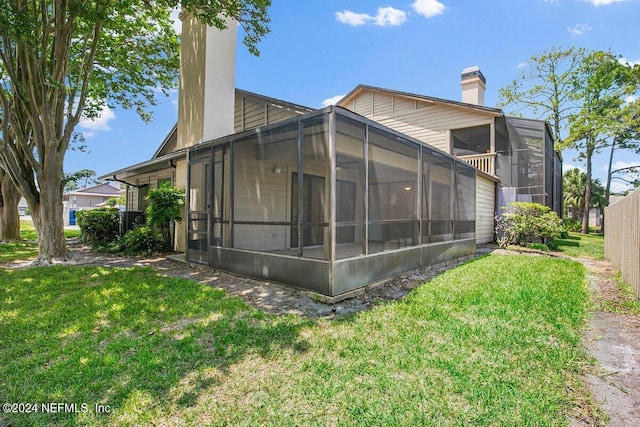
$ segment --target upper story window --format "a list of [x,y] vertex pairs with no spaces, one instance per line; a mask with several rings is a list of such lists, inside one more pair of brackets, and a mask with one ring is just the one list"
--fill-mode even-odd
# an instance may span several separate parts
[[490,124],[471,127],[451,130],[451,135],[454,155],[461,156],[490,153],[491,149]]

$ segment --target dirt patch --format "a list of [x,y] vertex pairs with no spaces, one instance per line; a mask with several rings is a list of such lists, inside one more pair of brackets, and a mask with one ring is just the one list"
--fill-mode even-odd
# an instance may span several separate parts
[[[592,314],[584,336],[584,343],[589,354],[597,360],[598,366],[596,370],[583,376],[585,382],[591,390],[596,401],[609,417],[609,426],[640,426],[640,316],[602,311],[597,309]],[[615,279],[615,273],[608,261],[581,260],[587,269],[587,276],[594,293],[594,303],[597,308],[608,302],[615,306],[617,301],[625,297],[621,294]]]
[[[156,256],[132,258],[122,257],[108,254],[92,252],[88,246],[73,241],[68,243],[71,259],[70,265],[85,266],[126,267],[151,267],[164,276],[191,280],[225,290],[228,294],[240,297],[251,305],[269,313],[281,315],[292,314],[310,318],[340,316],[367,310],[382,302],[400,299],[412,290],[430,280],[442,272],[461,264],[465,260],[446,262],[430,268],[426,268],[401,275],[367,288],[353,297],[334,304],[327,304],[319,301],[313,294],[276,283],[244,277],[220,271],[204,266],[175,261],[162,256]],[[25,260],[1,265],[6,268],[19,268],[29,264]],[[481,246],[476,255],[491,252],[494,248],[490,246]]]

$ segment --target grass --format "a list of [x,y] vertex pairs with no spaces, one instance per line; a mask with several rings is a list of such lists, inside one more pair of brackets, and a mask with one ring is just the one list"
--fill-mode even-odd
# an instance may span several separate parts
[[[0,263],[2,263],[33,258],[38,254],[37,242],[37,235],[32,220],[20,220],[20,236],[25,241],[21,242],[0,243]],[[66,238],[73,238],[79,236],[79,230],[70,230],[72,229],[63,231]]]
[[619,290],[619,296],[614,299],[606,299],[601,302],[599,308],[600,310],[614,313],[618,313],[636,316],[640,316],[640,300],[636,295],[632,287],[627,283],[622,280],[622,276],[620,272],[617,272],[615,279],[616,284]]
[[[217,289],[187,281],[160,277],[153,270],[55,267],[0,271],[0,402],[67,402],[90,405],[87,413],[4,414],[11,426],[44,425],[356,425],[567,425],[567,416],[583,396],[578,374],[587,360],[579,344],[588,302],[583,266],[570,260],[492,255],[468,263],[438,277],[400,301],[379,306],[367,312],[338,319],[311,320],[293,316],[272,316],[257,310]],[[96,403],[110,407],[110,413],[97,414],[93,409]]]
[[598,259],[604,259],[604,237],[598,234],[590,234],[586,235],[578,233],[570,232],[568,238],[564,239],[555,239],[554,242],[557,246],[559,251],[569,256],[576,257],[584,257]]

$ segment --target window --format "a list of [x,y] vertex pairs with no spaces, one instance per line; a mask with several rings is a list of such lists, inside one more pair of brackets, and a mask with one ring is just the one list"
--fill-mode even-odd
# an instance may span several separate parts
[[460,156],[480,154],[488,153],[491,149],[490,130],[490,125],[484,125],[480,126],[477,126],[459,129],[451,130],[451,135],[454,154]]

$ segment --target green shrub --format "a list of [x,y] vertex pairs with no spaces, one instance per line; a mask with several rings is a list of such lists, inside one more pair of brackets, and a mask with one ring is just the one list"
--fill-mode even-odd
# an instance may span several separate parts
[[541,243],[529,243],[527,246],[528,248],[543,251],[548,251],[551,249],[550,248],[547,244]]
[[162,251],[163,247],[163,243],[156,230],[148,226],[141,226],[127,232],[119,241],[118,250],[121,252],[128,254],[148,254]]
[[181,222],[184,203],[184,192],[174,187],[162,186],[157,189],[150,190],[146,198],[150,203],[145,212],[147,219],[147,225],[155,229],[160,236],[164,250],[171,250],[173,246],[172,237],[172,226],[175,221]]
[[501,247],[505,247],[511,244],[515,244],[521,246],[526,246],[530,243],[544,243],[559,237],[563,230],[562,222],[555,212],[548,207],[537,203],[523,202],[513,202],[503,209],[503,216],[497,220],[497,225],[496,230],[498,243]]
[[95,244],[102,244],[112,242],[118,238],[120,221],[119,216],[119,210],[111,208],[98,208],[100,209],[86,210],[76,212],[76,219],[81,231],[81,237],[84,242]]
[[563,225],[566,231],[569,232],[580,232],[582,228],[582,224],[576,220],[572,218],[564,218],[563,221]]

